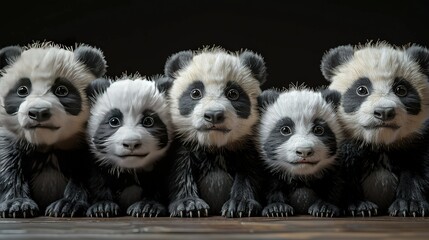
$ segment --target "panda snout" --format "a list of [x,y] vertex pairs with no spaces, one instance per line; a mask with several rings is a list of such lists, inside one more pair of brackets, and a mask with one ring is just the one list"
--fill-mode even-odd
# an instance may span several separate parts
[[309,157],[313,155],[314,153],[314,152],[313,148],[309,147],[298,147],[300,148],[296,148],[296,155],[303,158]]
[[394,119],[396,114],[395,109],[392,107],[378,107],[374,109],[374,114],[373,112],[374,117],[383,121],[388,121]]
[[31,119],[36,121],[41,122],[49,120],[52,115],[49,108],[36,108],[32,107],[34,108],[30,108],[28,112],[28,117]]
[[141,141],[136,139],[132,140],[131,139],[129,140],[123,140],[122,142],[122,146],[126,149],[132,151],[141,147],[142,145]]
[[222,123],[225,119],[225,115],[223,110],[209,110],[204,113],[204,118],[206,121],[211,123],[214,124]]

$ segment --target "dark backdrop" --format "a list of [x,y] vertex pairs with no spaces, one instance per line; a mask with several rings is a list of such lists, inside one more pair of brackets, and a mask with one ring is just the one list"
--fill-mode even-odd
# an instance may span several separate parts
[[2,1],[0,12],[2,23],[0,30],[0,47],[11,45],[26,45],[34,41],[48,40],[67,45],[74,46],[75,42],[93,45],[103,50],[109,65],[107,75],[111,77],[120,75],[124,72],[133,73],[137,71],[144,75],[150,75],[162,73],[166,58],[177,51],[217,45],[232,51],[243,49],[250,49],[261,54],[265,58],[268,69],[269,80],[263,88],[286,86],[290,83],[305,83],[310,86],[317,86],[327,84],[321,75],[319,68],[321,58],[324,52],[339,45],[364,43],[370,40],[384,40],[396,45],[415,43],[429,47],[429,5],[422,0],[392,1],[381,0],[341,1],[267,1],[211,0],[177,1],[160,0],[140,1],[136,0],[100,1],[71,0],[67,1],[33,1],[25,2],[15,0],[10,2]]

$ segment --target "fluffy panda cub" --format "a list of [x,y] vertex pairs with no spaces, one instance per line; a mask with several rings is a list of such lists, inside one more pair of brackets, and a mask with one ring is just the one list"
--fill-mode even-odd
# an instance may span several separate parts
[[321,92],[317,92],[307,89],[294,89],[283,92],[279,92],[275,90],[265,90],[259,98],[259,103],[262,108],[262,114],[259,132],[259,147],[267,169],[270,173],[268,179],[266,199],[268,205],[263,209],[262,216],[288,216],[297,213],[304,214],[308,213],[317,216],[338,216],[340,212],[338,205],[341,199],[342,185],[342,180],[337,159],[337,146],[343,138],[341,129],[336,117],[336,107],[339,103],[340,95],[337,91],[325,90]]
[[129,215],[139,217],[165,215],[165,207],[159,202],[162,201],[161,191],[164,187],[162,183],[166,177],[164,168],[160,167],[159,161],[165,156],[173,136],[173,131],[169,112],[163,90],[152,81],[138,77],[125,77],[115,81],[96,80],[89,88],[94,101],[88,126],[88,134],[91,150],[95,156],[96,160],[90,184],[94,203],[87,211],[87,216],[107,217],[119,215],[122,209]]
[[0,50],[0,100],[1,104],[0,113],[1,126],[0,131],[0,217],[25,217],[36,216],[41,211],[50,216],[72,216],[84,213],[88,205],[87,192],[83,184],[87,177],[86,172],[88,159],[85,137],[85,128],[89,113],[88,101],[85,91],[90,82],[105,73],[106,64],[102,53],[97,49],[87,46],[80,46],[73,50],[48,43],[42,43],[23,48],[16,46],[7,47]]
[[376,214],[380,210],[394,216],[425,215],[429,209],[428,203],[425,197],[429,182],[428,159],[429,133],[426,121],[429,116],[429,51],[423,47],[413,46],[406,48],[396,48],[384,43],[377,43],[357,47],[347,46],[341,46],[331,50],[323,57],[321,67],[323,74],[331,83],[329,88],[340,92],[343,97],[339,109],[339,117],[349,140],[344,143],[341,148],[343,163],[346,169],[348,178],[348,212],[353,215],[357,214],[366,215]]
[[169,209],[171,216],[185,216],[189,217],[221,213],[225,217],[237,217],[255,215],[260,211],[260,205],[256,199],[257,185],[257,164],[258,155],[254,142],[255,125],[259,116],[257,102],[257,96],[261,93],[260,86],[265,80],[266,74],[265,63],[260,56],[249,51],[245,51],[240,54],[229,53],[219,48],[212,48],[197,52],[185,51],[174,54],[166,61],[165,74],[172,79],[172,85],[168,92],[173,124],[177,129],[177,156],[173,164],[170,185],[170,202]]

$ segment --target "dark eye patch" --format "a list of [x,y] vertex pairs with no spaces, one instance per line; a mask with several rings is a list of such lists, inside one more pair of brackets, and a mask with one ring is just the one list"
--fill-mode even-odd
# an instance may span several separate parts
[[232,89],[236,89],[238,91],[239,95],[238,99],[231,101],[231,103],[235,110],[239,118],[247,119],[250,115],[251,111],[251,103],[249,97],[245,91],[241,87],[241,86],[231,81],[229,81],[226,86],[225,90],[224,91],[225,96],[227,96],[228,92]]
[[417,115],[421,110],[421,100],[417,91],[406,79],[402,78],[396,78],[394,81],[392,88],[392,92],[396,90],[394,89],[400,85],[404,85],[408,92],[406,95],[402,97],[398,96],[400,100],[404,105],[405,106],[408,113],[412,115]]
[[103,150],[104,148],[103,143],[119,129],[119,127],[115,128],[112,128],[109,123],[109,120],[114,117],[118,118],[121,123],[123,120],[123,116],[122,112],[118,109],[114,109],[110,110],[105,116],[103,120],[98,127],[93,138],[93,141],[95,145],[98,150]]
[[313,129],[316,126],[322,126],[324,129],[324,133],[320,135],[314,135],[317,137],[322,141],[324,145],[328,147],[329,151],[329,155],[331,156],[335,154],[337,150],[337,146],[336,137],[327,123],[321,119],[318,118],[313,121],[314,126]]
[[[279,146],[288,141],[293,134],[295,130],[295,124],[291,118],[287,117],[284,118],[278,121],[273,129],[270,133],[266,141],[263,146],[268,158],[272,160],[276,160],[276,154],[275,152]],[[292,133],[291,135],[285,136],[281,134],[281,129],[283,126],[287,126],[291,129]]]
[[192,99],[190,95],[192,90],[194,89],[198,89],[202,92],[201,93],[203,97],[205,93],[205,88],[203,83],[200,81],[196,81],[191,84],[188,87],[183,93],[179,99],[179,110],[181,115],[185,116],[190,114],[193,110],[199,101],[199,100]]
[[55,95],[58,97],[58,98],[60,102],[64,107],[65,111],[72,115],[77,115],[81,112],[82,104],[82,99],[80,94],[76,87],[68,80],[60,77],[56,79],[54,84],[51,88],[51,91],[55,94],[58,87],[63,86],[67,88],[68,89],[68,93],[67,95],[63,97]]
[[[342,104],[346,113],[351,113],[356,111],[359,109],[361,105],[372,92],[373,91],[373,87],[371,81],[366,77],[362,77],[355,81],[351,87],[344,93],[342,100]],[[368,95],[364,96],[359,96],[356,91],[359,86],[365,86],[368,90]]]
[[31,93],[32,85],[32,84],[29,78],[21,78],[15,85],[8,93],[5,97],[4,102],[4,107],[7,114],[13,114],[17,113],[21,104],[25,101],[25,97],[22,97],[17,94],[17,91],[19,87],[24,86],[28,89],[28,93]]
[[159,145],[157,145],[161,148],[163,148],[167,146],[169,140],[168,135],[167,128],[164,122],[162,121],[157,113],[151,110],[146,110],[143,112],[143,116],[142,121],[145,117],[149,116],[153,118],[154,122],[153,126],[145,129],[149,132],[149,133],[159,141]]

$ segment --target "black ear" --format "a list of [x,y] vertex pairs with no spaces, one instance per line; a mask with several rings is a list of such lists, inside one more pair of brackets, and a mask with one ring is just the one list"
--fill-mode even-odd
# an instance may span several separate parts
[[18,46],[10,46],[0,49],[0,69],[2,69],[7,66],[11,64],[21,55],[22,51],[22,49]]
[[165,75],[170,78],[175,78],[175,73],[181,69],[187,66],[192,59],[193,55],[192,51],[188,50],[189,51],[182,51],[174,54],[167,59],[164,70]]
[[160,76],[153,79],[155,82],[157,89],[161,92],[166,93],[170,89],[172,85],[174,80],[172,78],[164,76]]
[[412,59],[418,63],[420,67],[422,72],[426,75],[429,76],[429,50],[426,48],[414,45],[407,49],[406,52]]
[[86,93],[91,102],[91,104],[94,103],[98,95],[99,95],[105,92],[107,88],[111,85],[111,82],[107,79],[101,78],[99,78],[92,81],[91,82],[87,87],[86,89]]
[[267,75],[265,63],[262,57],[261,56],[250,51],[245,51],[240,54],[240,61],[245,65],[250,68],[251,71],[254,77],[262,84],[266,81]]
[[334,109],[336,110],[340,104],[341,100],[341,93],[335,90],[327,89],[325,89],[321,91],[322,96],[326,101],[327,102],[333,105]]
[[264,90],[261,94],[257,99],[259,108],[261,109],[265,109],[268,106],[276,102],[280,94],[279,92],[273,89],[267,89],[269,90]]
[[75,58],[79,61],[86,65],[89,70],[98,78],[102,76],[106,73],[106,62],[104,58],[103,53],[98,49],[88,46],[80,46],[74,50]]
[[346,63],[353,57],[354,53],[354,49],[351,45],[347,45],[345,46],[340,46],[336,48],[329,50],[322,58],[321,65],[321,69],[322,73],[326,80],[331,81],[334,74],[334,70],[339,66],[345,63]]

